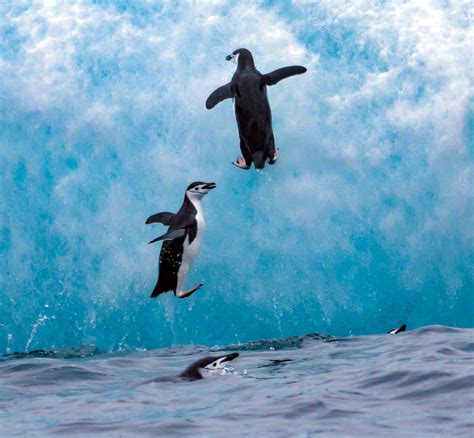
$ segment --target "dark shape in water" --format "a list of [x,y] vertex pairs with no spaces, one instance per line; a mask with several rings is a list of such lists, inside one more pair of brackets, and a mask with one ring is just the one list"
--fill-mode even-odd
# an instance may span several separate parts
[[239,157],[233,164],[242,169],[249,169],[252,163],[258,169],[264,168],[266,162],[273,164],[278,160],[278,149],[276,149],[272,125],[271,110],[267,95],[266,86],[271,86],[288,77],[301,74],[307,71],[304,66],[292,66],[281,68],[263,75],[256,69],[252,54],[248,49],[239,48],[225,58],[229,61],[238,56],[238,65],[231,82],[216,89],[208,98],[206,102],[206,108],[211,109],[221,101],[230,98],[235,99],[235,109],[240,141],[240,146],[243,157]]
[[404,324],[397,328],[395,328],[393,329],[386,333],[392,335],[407,331],[406,330],[406,324]]

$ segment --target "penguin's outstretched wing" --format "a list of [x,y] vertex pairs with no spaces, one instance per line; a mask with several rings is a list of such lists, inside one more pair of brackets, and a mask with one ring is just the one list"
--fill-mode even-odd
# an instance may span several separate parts
[[287,67],[281,68],[269,73],[263,75],[262,80],[263,85],[267,85],[269,86],[277,84],[280,81],[286,78],[296,75],[303,74],[308,70],[302,66],[289,66]]
[[156,238],[149,242],[149,244],[159,241],[172,240],[179,238],[184,237],[186,233],[186,229],[194,224],[195,218],[193,214],[189,213],[183,213],[181,214],[177,214],[172,217],[167,224],[170,227],[166,233]]
[[156,238],[149,242],[148,243],[150,244],[159,241],[164,240],[162,241],[169,240],[173,240],[177,238],[183,237],[186,233],[186,229],[173,229],[169,230],[164,234]]
[[146,224],[155,223],[162,223],[163,225],[170,226],[173,219],[176,215],[174,213],[166,212],[161,212],[163,213],[158,213],[151,216],[147,218],[146,223]]
[[187,211],[185,212],[178,212],[178,214],[174,215],[174,216],[170,222],[170,226],[174,229],[183,229],[192,226],[195,221],[195,216],[191,211]]
[[220,87],[213,91],[206,101],[206,108],[211,109],[223,100],[228,99],[233,97],[232,88],[232,82],[224,85]]

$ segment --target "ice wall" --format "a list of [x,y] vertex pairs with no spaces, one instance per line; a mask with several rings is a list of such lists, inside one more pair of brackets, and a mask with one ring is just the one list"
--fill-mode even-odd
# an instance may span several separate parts
[[[328,0],[315,3],[188,2],[178,7],[174,2],[17,2],[0,4],[0,180],[0,352],[93,343],[104,349],[153,347],[178,343],[218,344],[319,331],[340,335],[382,332],[403,321],[411,327],[434,323],[473,326],[473,200],[472,31],[469,26],[470,2],[341,1]],[[235,67],[223,58],[239,46],[251,49],[262,73],[290,64],[304,64],[309,72],[268,89],[281,161],[262,172],[244,172],[230,165],[239,152],[232,102],[227,101],[208,112],[203,105],[210,91],[229,80]],[[158,226],[145,226],[144,220],[154,212],[179,209],[185,187],[194,180],[215,181],[219,187],[205,198],[207,227],[204,245],[188,284],[203,282],[206,286],[189,300],[177,300],[170,294],[149,300],[156,276],[159,247],[145,244],[164,230]]]

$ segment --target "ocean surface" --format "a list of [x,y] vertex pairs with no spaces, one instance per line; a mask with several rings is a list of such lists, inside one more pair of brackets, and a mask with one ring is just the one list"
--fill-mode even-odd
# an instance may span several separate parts
[[[213,348],[188,345],[145,351],[102,353],[93,345],[66,350],[11,354],[0,358],[0,422],[3,436],[192,436],[345,436],[403,437],[424,436],[435,437],[472,436],[474,429],[474,329],[462,329],[443,326],[428,326],[397,335],[377,335],[340,338],[315,334],[283,339],[273,339]],[[223,351],[236,351],[241,354],[228,368],[215,372],[204,372],[204,379],[192,382],[185,381],[139,384],[148,378],[176,375],[197,358]]]

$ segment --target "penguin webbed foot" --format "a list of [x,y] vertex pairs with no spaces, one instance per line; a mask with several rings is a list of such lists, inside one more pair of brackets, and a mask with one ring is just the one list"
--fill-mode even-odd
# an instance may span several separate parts
[[199,285],[187,291],[178,292],[176,295],[178,298],[186,298],[188,297],[198,290],[203,286],[203,284],[199,284]]
[[247,170],[251,167],[247,165],[247,164],[243,157],[238,157],[235,162],[231,163],[235,166],[242,169]]

